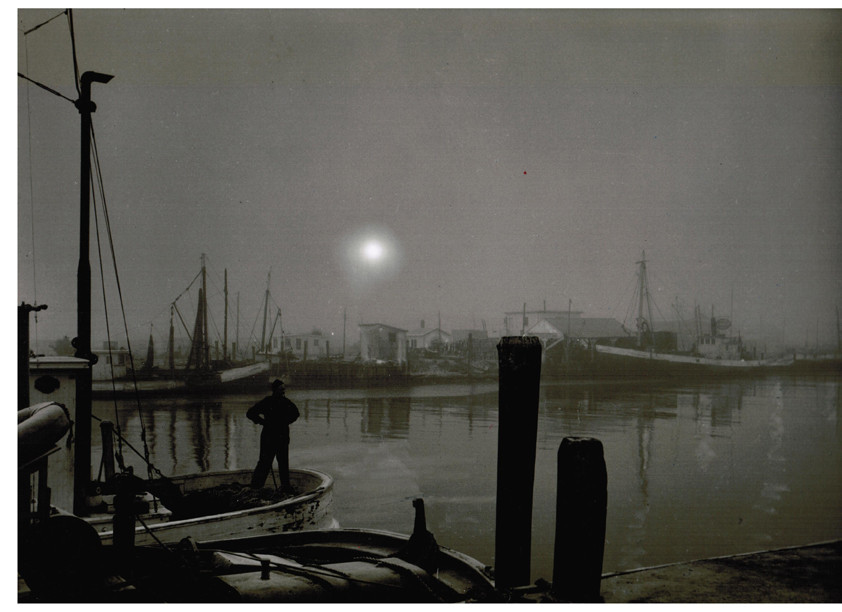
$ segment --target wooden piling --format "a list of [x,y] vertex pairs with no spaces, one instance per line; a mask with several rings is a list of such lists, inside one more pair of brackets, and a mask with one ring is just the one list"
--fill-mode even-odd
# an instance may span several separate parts
[[503,589],[531,584],[531,531],[536,448],[538,407],[541,361],[541,345],[538,337],[503,337],[498,345],[499,388],[496,530],[495,537],[495,579],[497,587]]
[[114,432],[113,423],[109,421],[103,421],[100,423],[102,446],[102,456],[103,468],[106,481],[112,480],[116,472],[115,465],[115,458],[113,446],[113,434]]
[[579,603],[601,602],[600,589],[604,548],[607,504],[607,475],[602,443],[594,438],[567,437],[562,440],[558,452],[556,523],[552,593],[556,600]]

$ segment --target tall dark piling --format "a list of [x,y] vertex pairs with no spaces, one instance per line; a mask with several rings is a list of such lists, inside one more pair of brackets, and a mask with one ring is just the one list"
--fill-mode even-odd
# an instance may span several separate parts
[[134,562],[135,529],[136,525],[135,516],[135,497],[137,490],[134,476],[130,472],[116,475],[116,493],[114,498],[115,510],[113,521],[113,540],[116,553],[116,561],[120,570],[126,573],[130,573]]
[[531,533],[541,359],[541,345],[538,337],[503,337],[498,345],[499,387],[496,530],[495,541],[495,580],[498,588],[508,588],[530,584]]
[[591,438],[568,437],[562,440],[558,452],[556,523],[552,593],[556,600],[579,603],[599,602],[605,535],[607,503],[607,473],[601,441]]

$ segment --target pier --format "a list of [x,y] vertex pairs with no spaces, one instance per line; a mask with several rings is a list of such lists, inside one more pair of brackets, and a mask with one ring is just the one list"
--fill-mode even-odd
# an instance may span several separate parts
[[601,582],[601,595],[607,603],[842,603],[842,540],[826,543],[708,559],[604,575]]

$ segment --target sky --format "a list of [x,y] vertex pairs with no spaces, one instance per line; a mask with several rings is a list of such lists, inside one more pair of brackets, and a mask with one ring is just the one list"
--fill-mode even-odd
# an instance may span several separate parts
[[[222,334],[224,270],[229,286],[229,339],[260,336],[266,286],[286,334],[320,330],[356,341],[358,323],[383,323],[412,330],[424,319],[428,327],[501,329],[504,312],[548,308],[629,321],[637,265],[645,251],[656,318],[689,317],[695,305],[732,319],[738,332],[763,342],[799,345],[836,342],[837,310],[842,301],[842,11],[761,10],[158,10],[74,9],[72,13],[78,68],[114,75],[112,82],[93,85],[95,138],[128,328],[133,344],[152,333],[159,347],[165,346],[172,302],[192,283],[206,254],[212,327]],[[17,302],[47,304],[30,336],[42,353],[57,336],[74,336],[79,222],[79,114],[70,101],[17,78]],[[24,36],[61,10],[17,10],[18,72],[74,100],[73,49],[65,14]],[[95,345],[105,339],[97,241],[91,240]],[[112,272],[105,272],[111,338],[125,338]],[[177,302],[187,323],[196,310],[192,292]],[[378,258],[366,258],[365,243],[378,242]],[[109,263],[111,246],[100,246]]]

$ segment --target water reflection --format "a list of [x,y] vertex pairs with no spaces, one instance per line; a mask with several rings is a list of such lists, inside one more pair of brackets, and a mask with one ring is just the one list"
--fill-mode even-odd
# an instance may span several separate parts
[[[837,381],[771,380],[663,386],[614,384],[544,385],[540,394],[533,523],[533,576],[551,577],[556,493],[556,453],[565,436],[590,436],[602,440],[608,469],[609,501],[604,569],[610,571],[842,537],[842,404]],[[405,532],[412,530],[410,498],[421,494],[428,502],[428,523],[439,541],[488,562],[493,561],[497,442],[497,393],[451,385],[438,390],[377,390],[368,396],[362,391],[289,394],[301,409],[301,418],[291,426],[291,464],[321,470],[334,475],[337,518],[346,527],[367,527]],[[257,459],[259,430],[244,417],[257,396],[231,396],[215,402],[158,400],[144,404],[143,417],[152,461],[165,475],[253,467]],[[140,422],[133,406],[120,407],[125,434],[137,445]]]
[[411,401],[409,397],[386,397],[365,399],[363,403],[363,417],[361,421],[361,431],[364,436],[379,437],[398,439],[406,439],[409,434]]

